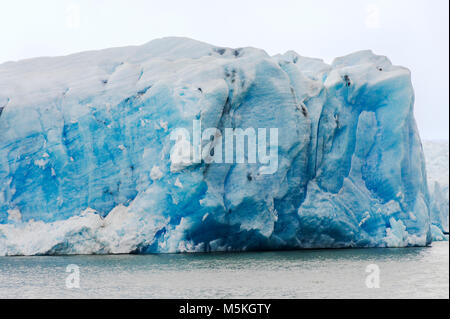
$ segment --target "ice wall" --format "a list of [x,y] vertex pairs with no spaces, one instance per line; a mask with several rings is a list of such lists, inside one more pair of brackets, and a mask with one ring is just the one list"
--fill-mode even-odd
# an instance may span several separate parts
[[427,174],[427,178],[430,192],[432,232],[433,236],[433,240],[447,240],[449,236],[444,236],[444,233],[449,233],[449,146],[448,141],[424,141],[424,152],[426,160]]
[[[423,153],[413,114],[414,94],[408,70],[391,64],[387,58],[365,50],[338,59],[329,65],[320,60],[302,57],[293,52],[272,57],[256,48],[222,48],[184,38],[164,38],[139,46],[86,52],[63,57],[33,59],[0,64],[0,255],[26,254],[117,253],[140,252],[229,251],[325,247],[399,247],[430,244],[430,205]],[[272,174],[264,174],[261,163],[190,163],[174,166],[170,133],[181,127],[192,130],[193,120],[201,120],[202,128],[278,128],[278,169]]]

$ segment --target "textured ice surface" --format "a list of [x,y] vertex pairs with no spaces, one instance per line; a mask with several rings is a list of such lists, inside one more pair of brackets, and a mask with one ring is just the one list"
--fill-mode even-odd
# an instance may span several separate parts
[[[427,245],[431,240],[430,203],[422,147],[413,115],[414,94],[408,69],[391,65],[387,58],[363,51],[336,59],[331,65],[290,52],[272,57],[256,48],[222,48],[184,38],[164,38],[139,46],[86,52],[63,57],[33,59],[0,64],[0,255],[23,254],[44,254],[213,251],[326,247],[358,247]],[[191,128],[195,119],[201,119],[203,128],[279,128],[278,169],[273,175],[260,174],[260,164],[187,164],[181,167],[172,167],[170,131],[178,127]]]
[[449,233],[449,145],[448,141],[424,141],[423,145],[426,161],[428,185],[430,190],[431,208],[431,215],[433,239],[436,240],[444,239],[442,232]]

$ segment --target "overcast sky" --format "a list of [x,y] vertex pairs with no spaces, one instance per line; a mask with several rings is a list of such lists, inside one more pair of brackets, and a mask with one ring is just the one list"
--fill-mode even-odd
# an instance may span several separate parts
[[371,49],[378,54],[387,55],[394,64],[402,65],[411,69],[416,96],[415,112],[422,137],[426,139],[449,139],[449,0],[274,0],[270,1],[228,0],[151,1],[75,0],[22,0],[0,1],[0,62],[34,57],[63,55],[80,51],[144,43],[156,38],[167,36],[185,36],[217,45],[233,47],[252,46],[264,49],[270,54],[282,53],[292,49],[302,55],[322,58],[328,63],[334,58],[362,49]]

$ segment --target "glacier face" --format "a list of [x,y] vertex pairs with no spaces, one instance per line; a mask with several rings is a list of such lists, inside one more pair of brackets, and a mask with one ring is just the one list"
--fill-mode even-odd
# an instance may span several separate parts
[[[234,49],[217,47],[185,38],[164,38],[139,46],[80,53],[64,57],[40,58],[0,64],[0,255],[182,252],[189,251],[233,251],[267,249],[362,247],[399,247],[430,244],[431,239],[430,198],[421,143],[413,115],[414,94],[408,70],[391,64],[387,58],[363,51],[339,58],[329,65],[320,60],[302,57],[292,51],[271,57],[262,50],[251,48]],[[215,163],[192,163],[173,169],[170,132],[179,127],[192,128],[193,120],[201,120],[204,128],[278,128],[278,168],[274,174],[261,174],[261,164]]]
[[423,146],[426,160],[427,176],[430,194],[432,232],[433,240],[440,240],[444,239],[448,240],[449,239],[442,234],[449,232],[449,145],[448,141],[424,141]]

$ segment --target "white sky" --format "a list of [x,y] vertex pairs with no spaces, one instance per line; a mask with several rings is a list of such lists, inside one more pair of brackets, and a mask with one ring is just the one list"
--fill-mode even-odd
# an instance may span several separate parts
[[322,58],[329,63],[335,57],[363,49],[371,49],[378,54],[387,55],[393,63],[411,68],[416,96],[415,112],[422,138],[429,139],[449,139],[449,0],[270,0],[225,0],[152,1],[132,0],[125,1],[105,0],[28,0],[0,1],[0,63],[7,61],[33,57],[63,55],[80,51],[135,44],[142,44],[156,38],[167,36],[185,36],[217,45],[233,47],[252,46],[264,49],[270,54],[282,53],[291,49],[302,55]]

